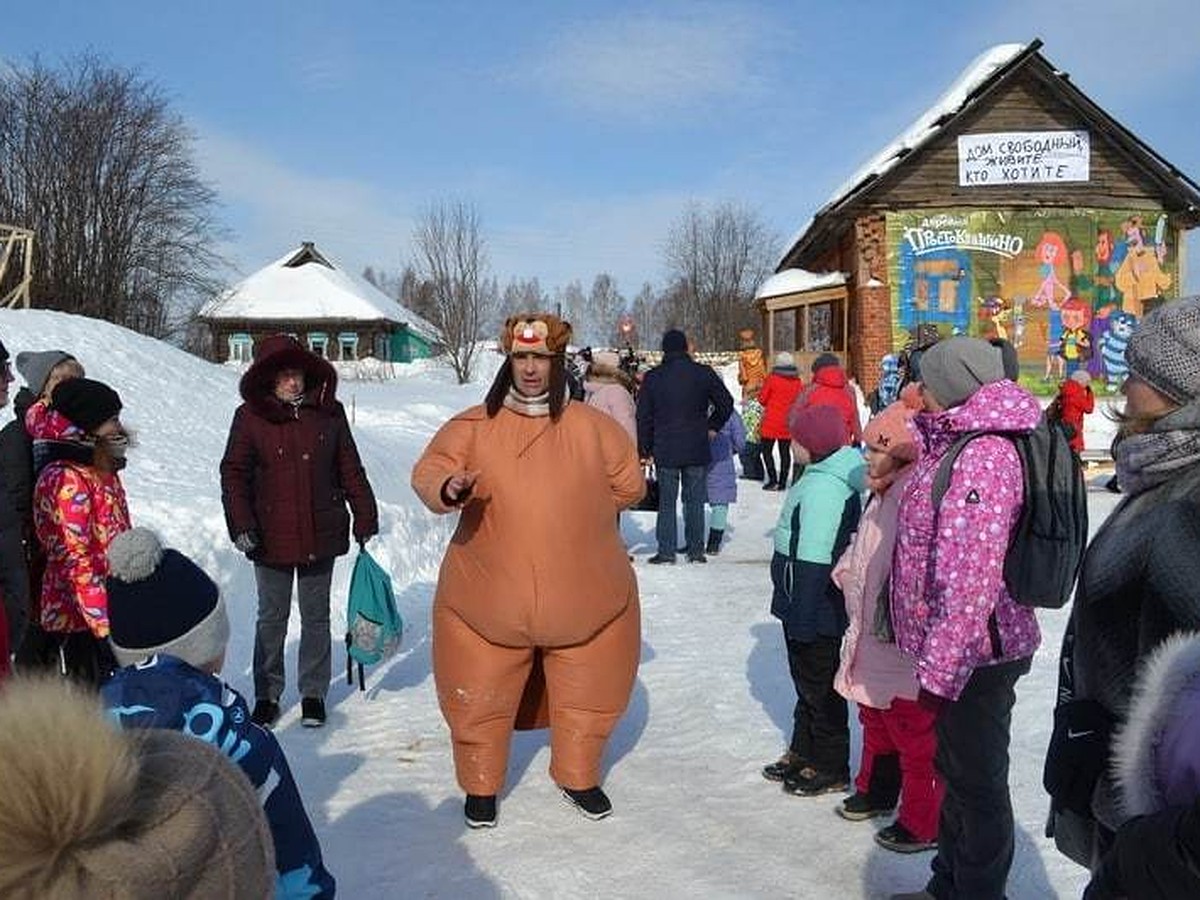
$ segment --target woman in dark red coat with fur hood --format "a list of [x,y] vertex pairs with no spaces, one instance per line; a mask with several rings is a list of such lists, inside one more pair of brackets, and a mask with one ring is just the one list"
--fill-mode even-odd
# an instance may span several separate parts
[[292,581],[296,580],[302,627],[299,654],[299,685],[302,696],[303,725],[316,727],[325,723],[324,699],[331,676],[329,593],[334,559],[349,551],[350,507],[354,516],[354,537],[361,543],[378,531],[376,502],[362,466],[342,405],[336,399],[337,374],[329,363],[284,334],[265,339],[239,386],[244,403],[236,410],[220,468],[223,503],[230,535],[236,546],[254,562],[259,601],[254,651],[255,721],[268,727],[276,720],[285,683],[283,652],[291,603]]

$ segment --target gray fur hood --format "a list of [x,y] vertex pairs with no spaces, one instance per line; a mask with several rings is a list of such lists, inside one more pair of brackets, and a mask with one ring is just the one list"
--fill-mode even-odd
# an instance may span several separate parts
[[1144,660],[1135,683],[1126,718],[1113,738],[1111,760],[1113,779],[1119,788],[1121,812],[1128,817],[1149,814],[1170,806],[1190,804],[1200,797],[1200,632],[1180,632],[1166,639]]

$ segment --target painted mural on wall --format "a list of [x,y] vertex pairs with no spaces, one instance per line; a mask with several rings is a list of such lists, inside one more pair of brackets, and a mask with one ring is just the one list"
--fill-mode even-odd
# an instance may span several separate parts
[[897,351],[911,343],[918,331],[936,327],[940,335],[959,334],[1004,338],[1016,345],[1024,374],[1055,383],[1084,367],[1109,390],[1116,392],[1125,374],[1124,347],[1139,318],[1156,304],[1178,296],[1176,233],[1159,210],[1058,209],[1036,210],[927,210],[887,214],[888,277],[892,287],[893,339]]

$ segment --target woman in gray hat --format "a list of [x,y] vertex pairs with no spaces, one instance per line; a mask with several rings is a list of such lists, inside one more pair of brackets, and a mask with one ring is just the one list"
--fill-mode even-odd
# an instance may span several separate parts
[[[1126,496],[1095,535],[1084,558],[1061,665],[1070,702],[1060,704],[1047,764],[1047,779],[1056,785],[1054,828],[1057,845],[1080,863],[1095,865],[1108,854],[1124,856],[1122,844],[1144,833],[1123,829],[1128,817],[1109,765],[1108,731],[1124,722],[1134,679],[1151,652],[1173,633],[1200,629],[1200,445],[1200,296],[1165,304],[1147,315],[1131,338],[1126,353],[1130,373],[1122,389],[1126,399],[1114,448],[1118,475]],[[1107,866],[1108,892],[1094,896],[1160,896],[1139,883],[1122,883],[1121,869]]]

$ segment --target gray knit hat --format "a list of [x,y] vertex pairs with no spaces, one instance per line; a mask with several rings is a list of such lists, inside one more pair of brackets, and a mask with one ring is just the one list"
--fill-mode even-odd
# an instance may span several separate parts
[[23,351],[18,353],[16,357],[16,366],[18,371],[22,376],[31,392],[37,395],[41,394],[52,370],[61,363],[74,359],[72,355],[60,350],[48,350],[46,351]]
[[1006,378],[1001,350],[982,339],[964,336],[954,336],[940,341],[925,352],[920,361],[921,381],[943,407],[948,408],[958,406],[967,400],[984,384],[1000,381]]
[[218,750],[199,738],[160,728],[121,730],[104,711],[97,697],[62,679],[22,678],[11,679],[0,693],[0,759],[4,759],[4,776],[0,781],[0,896],[17,900],[54,897],[60,900],[163,898],[257,900],[272,896],[275,880],[273,841],[258,796],[244,773]]
[[1147,314],[1131,336],[1125,354],[1130,371],[1153,388],[1182,406],[1200,397],[1200,295],[1166,303]]

